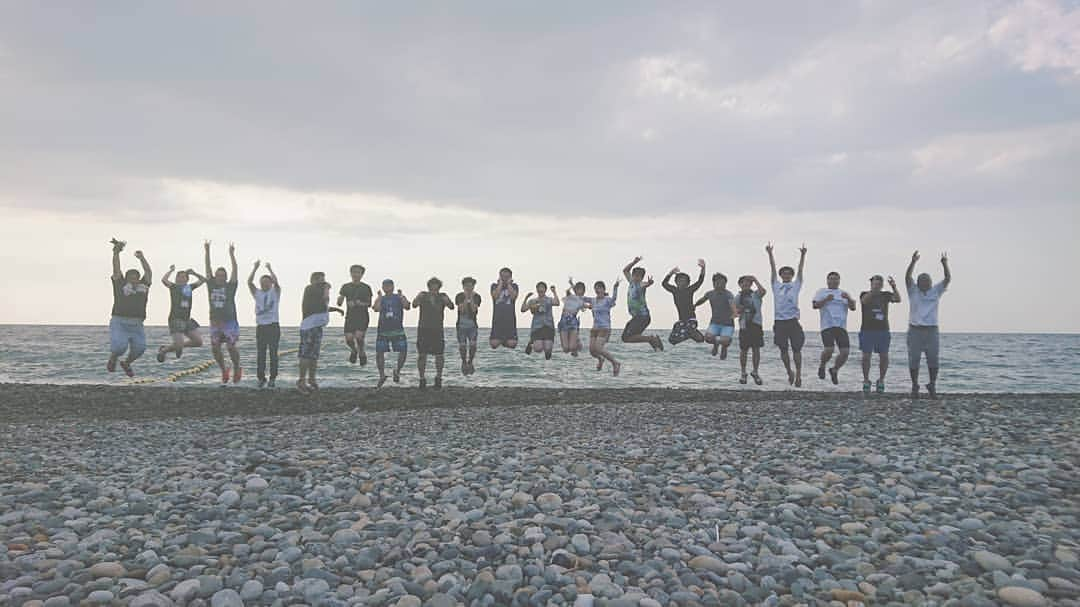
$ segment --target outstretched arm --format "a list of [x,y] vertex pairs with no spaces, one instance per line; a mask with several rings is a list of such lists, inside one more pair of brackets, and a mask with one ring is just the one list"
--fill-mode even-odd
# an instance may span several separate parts
[[205,261],[205,274],[208,278],[213,275],[213,272],[211,262],[210,249],[211,243],[208,239],[204,243],[204,249],[205,253],[204,257]]
[[230,274],[229,281],[234,283],[237,282],[237,262],[235,254],[235,245],[232,243],[230,243],[229,248],[229,253],[231,265],[231,270]]
[[947,254],[943,253],[941,257],[941,262],[943,267],[944,275],[943,283],[943,287],[947,287],[951,281],[951,272],[949,267]]
[[773,250],[773,246],[770,241],[765,248],[767,252],[769,260],[771,272],[771,281],[775,283],[777,280],[777,269]]
[[273,287],[275,290],[280,291],[280,286],[277,278],[275,273],[272,268],[269,262],[265,264],[265,266],[267,271],[273,283]]
[[692,284],[690,288],[691,292],[694,292],[700,288],[703,283],[705,279],[706,269],[706,265],[704,259],[699,259],[698,262],[700,269],[699,277],[696,282]]
[[907,268],[905,275],[905,280],[906,286],[910,289],[914,285],[913,274],[916,264],[920,257],[917,249],[912,255],[911,260]]
[[112,265],[113,269],[112,278],[118,280],[123,278],[123,273],[121,269],[120,258],[119,259],[120,250],[114,246],[112,254]]
[[801,283],[803,279],[803,272],[804,268],[807,249],[805,243],[799,248],[800,254],[800,258],[798,266],[796,279]]
[[623,274],[626,279],[630,280],[631,276],[631,272],[634,267],[642,260],[642,256],[635,256],[623,269]]
[[161,280],[162,284],[168,288],[171,288],[174,284],[170,279],[171,275],[175,270],[175,265],[170,265],[168,270]]
[[152,283],[152,271],[149,263],[142,251],[136,251],[135,256],[140,262],[143,270],[142,281],[145,285],[150,286]]
[[707,301],[708,301],[708,293],[707,293],[701,297],[694,303],[694,307],[696,308],[696,307],[700,306]]
[[251,293],[254,294],[256,290],[254,280],[256,272],[260,265],[260,261],[256,260],[253,265],[252,269],[249,275],[247,280],[247,284]]

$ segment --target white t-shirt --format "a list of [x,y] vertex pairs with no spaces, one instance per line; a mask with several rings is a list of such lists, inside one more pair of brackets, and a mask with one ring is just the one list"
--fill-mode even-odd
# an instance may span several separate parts
[[267,325],[279,322],[279,312],[280,290],[276,286],[266,290],[257,287],[253,293],[255,301],[256,321],[257,325]]
[[938,325],[938,306],[940,298],[946,290],[945,282],[939,282],[924,293],[914,283],[908,287],[909,305],[909,325],[919,327],[929,327]]
[[302,319],[300,330],[304,331],[319,327],[326,326],[329,322],[329,312],[320,312],[318,313],[312,314]]
[[820,328],[823,330],[831,328],[846,328],[847,317],[849,309],[847,300],[842,298],[843,291],[840,289],[835,289],[823,288],[818,290],[815,295],[813,300],[816,302],[822,302],[828,295],[833,294],[833,299],[819,308],[820,316]]
[[775,278],[772,283],[774,307],[774,321],[797,319],[796,320],[800,318],[800,314],[798,300],[802,284],[800,279],[794,279],[787,284]]

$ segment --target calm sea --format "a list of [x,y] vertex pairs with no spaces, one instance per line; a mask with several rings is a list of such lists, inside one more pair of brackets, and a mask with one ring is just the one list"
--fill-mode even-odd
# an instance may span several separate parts
[[[738,349],[733,348],[727,361],[710,355],[711,347],[687,342],[654,354],[646,344],[621,344],[616,333],[609,350],[624,363],[621,377],[613,378],[608,367],[603,373],[595,371],[595,360],[585,353],[575,358],[557,351],[553,360],[545,361],[541,355],[526,356],[521,349],[493,351],[483,343],[476,360],[477,373],[463,378],[452,328],[447,331],[447,362],[444,380],[447,385],[564,387],[616,387],[635,386],[697,388],[789,389],[775,347],[768,345],[762,350],[762,387],[739,385]],[[942,334],[942,366],[939,389],[944,392],[1080,392],[1080,335],[1050,334]],[[123,373],[108,374],[104,369],[108,347],[108,329],[103,326],[30,326],[0,325],[0,382],[69,384],[80,383],[129,384]],[[368,333],[368,366],[349,365],[340,326],[327,327],[319,368],[320,384],[327,386],[373,386],[378,376],[374,363],[374,328]],[[209,347],[187,350],[180,360],[169,358],[163,365],[155,361],[156,346],[168,342],[165,327],[147,327],[148,351],[135,365],[137,377],[162,379],[174,372],[190,368],[211,359]],[[816,378],[817,360],[821,350],[818,334],[809,332],[804,357],[804,387],[816,390],[861,390],[861,376],[857,351],[842,370],[840,386]],[[890,391],[907,391],[908,385],[904,334],[895,333],[892,348],[893,365],[887,378]],[[254,385],[255,371],[254,327],[241,330],[241,346],[246,386]],[[175,386],[217,386],[219,379],[216,368],[179,379]],[[296,379],[296,353],[283,356],[279,387]],[[415,352],[410,350],[401,385],[416,385]],[[282,350],[297,347],[299,332],[297,328],[282,328]],[[410,348],[415,344],[415,330],[409,330]],[[429,359],[429,379],[433,375],[434,361]],[[655,333],[666,338],[666,330]]]

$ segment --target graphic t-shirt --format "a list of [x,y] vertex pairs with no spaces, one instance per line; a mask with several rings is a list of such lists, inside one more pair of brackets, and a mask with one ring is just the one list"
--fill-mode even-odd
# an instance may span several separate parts
[[480,294],[475,292],[473,293],[471,298],[473,306],[467,309],[463,306],[466,302],[466,296],[464,292],[459,292],[455,298],[455,303],[457,307],[458,314],[457,319],[457,326],[464,328],[473,328],[477,327],[477,315],[478,309],[482,301]]
[[403,313],[404,311],[402,297],[396,294],[382,294],[380,301],[380,307],[378,325],[378,336],[395,337],[406,335],[403,326]]
[[445,310],[452,306],[448,296],[443,293],[433,294],[429,292],[424,292],[419,295],[417,302],[419,306],[419,315],[418,328],[443,330]]
[[531,326],[533,330],[545,327],[555,327],[552,310],[553,298],[546,296],[542,296],[533,299],[531,304],[535,305]]
[[611,329],[611,311],[616,305],[618,294],[618,284],[616,284],[610,296],[600,298],[588,297],[584,301],[591,305],[593,314],[593,328],[598,329]]
[[255,300],[255,304],[256,324],[262,326],[275,324],[279,322],[279,314],[280,288],[274,284],[270,289],[264,290],[260,288],[256,288],[253,292],[253,296]]
[[211,322],[235,322],[237,318],[235,299],[238,283],[234,281],[230,281],[223,285],[219,285],[214,282],[208,282],[207,285],[210,308],[210,318]]
[[629,314],[636,317],[641,316],[647,317],[651,315],[646,302],[646,287],[640,282],[630,281],[628,288],[628,297],[627,301]]
[[[820,328],[823,330],[831,328],[846,328],[847,317],[849,309],[848,301],[843,298],[843,291],[840,289],[835,289],[824,288],[818,290],[814,296],[814,301],[819,303],[820,322]],[[820,304],[829,294],[834,298],[824,304]]]
[[563,312],[563,316],[575,317],[585,304],[585,298],[573,293],[568,295],[562,300]]
[[112,277],[114,301],[111,314],[118,317],[141,319],[145,319],[149,285],[143,282],[132,284],[122,277]]
[[492,291],[499,289],[495,294],[495,298],[493,302],[495,306],[509,305],[513,306],[515,298],[514,299],[513,293],[518,291],[518,284],[511,282],[509,288],[505,287],[500,288],[500,283],[492,283],[491,288]]
[[[357,283],[348,282],[342,285],[338,294],[346,299],[346,320],[356,315],[360,314],[371,305],[373,292],[370,286],[363,282]],[[349,302],[356,300],[368,303],[355,306],[350,305]]]
[[179,285],[174,283],[170,288],[170,294],[171,302],[169,320],[186,320],[190,319],[191,313],[193,292],[195,288],[190,284]]
[[860,295],[860,302],[869,294],[869,301],[862,303],[862,314],[861,331],[888,331],[890,327],[888,319],[889,306],[892,301],[892,293],[883,291],[875,293],[869,292],[862,292]]
[[734,295],[727,289],[720,291],[714,289],[708,292],[707,295],[711,308],[711,318],[710,323],[727,326],[734,326],[734,322],[732,314],[732,307],[734,300]]

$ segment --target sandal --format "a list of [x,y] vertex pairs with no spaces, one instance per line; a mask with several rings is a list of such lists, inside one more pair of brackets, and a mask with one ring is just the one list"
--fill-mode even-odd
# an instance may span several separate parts
[[750,374],[754,381],[756,385],[761,386],[763,383],[763,381],[757,372],[753,372]]
[[742,373],[740,379],[739,378],[739,383],[744,385],[747,384],[748,376],[746,373]]

